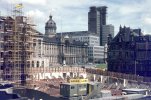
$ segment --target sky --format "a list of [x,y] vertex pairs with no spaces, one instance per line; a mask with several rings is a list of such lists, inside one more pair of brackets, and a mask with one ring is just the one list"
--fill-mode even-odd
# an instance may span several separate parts
[[57,32],[61,32],[80,31],[87,31],[88,29],[88,15],[89,7],[92,6],[106,6],[108,7],[107,12],[107,24],[111,24],[114,25],[115,29],[115,34],[117,34],[120,25],[129,27],[134,28],[141,28],[143,33],[146,34],[151,34],[151,0],[0,0],[0,13],[2,16],[13,15],[12,13],[12,9],[15,4],[22,3],[23,5],[23,11],[25,16],[31,17],[32,21],[36,26],[37,30],[43,33],[45,32],[45,23],[48,21],[50,13],[53,17],[53,19],[56,23],[57,27]]

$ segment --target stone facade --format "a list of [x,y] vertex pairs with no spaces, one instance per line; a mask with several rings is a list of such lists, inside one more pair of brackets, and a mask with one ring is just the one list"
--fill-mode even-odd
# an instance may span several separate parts
[[27,69],[31,68],[35,68],[54,67],[64,65],[73,65],[79,63],[83,63],[83,64],[88,62],[87,53],[87,46],[84,45],[84,42],[74,41],[70,41],[68,37],[61,36],[57,36],[56,33],[56,25],[54,21],[52,20],[52,16],[50,16],[50,18],[46,24],[45,28],[47,33],[43,34],[34,29],[34,27],[28,25],[31,25],[27,23],[26,19],[24,23],[24,16],[17,16],[16,19],[16,23],[15,21],[12,17],[6,16],[8,17],[0,17],[0,69],[0,73],[2,69],[3,71],[3,75],[5,79],[12,80],[12,78],[15,80],[25,80],[26,77],[28,73]]
[[70,40],[72,41],[76,41],[85,42],[88,47],[87,50],[88,58],[88,62],[95,63],[104,63],[105,58],[106,60],[105,55],[105,51],[103,50],[105,50],[104,46],[100,46],[99,41],[100,41],[99,36],[96,35],[96,34],[88,32],[89,31],[77,31],[73,32],[69,32],[57,33],[58,36],[69,36]]
[[151,77],[151,72],[150,74],[151,68],[151,48],[151,36],[149,35],[144,35],[142,34],[140,29],[131,29],[128,27],[120,27],[120,29],[117,35],[112,39],[111,34],[108,38],[108,60],[107,58],[108,64],[108,69],[109,71],[118,72],[122,73],[133,74],[141,76]]
[[79,63],[87,63],[88,58],[87,57],[87,47],[88,46],[84,45],[84,42],[74,41],[70,40],[68,36],[57,35],[56,32],[56,24],[53,20],[51,14],[50,17],[48,21],[46,22],[45,29],[45,34],[38,32],[34,35],[33,42],[34,40],[33,47],[35,52],[33,53],[32,60],[32,67],[48,67],[62,65],[73,65]]

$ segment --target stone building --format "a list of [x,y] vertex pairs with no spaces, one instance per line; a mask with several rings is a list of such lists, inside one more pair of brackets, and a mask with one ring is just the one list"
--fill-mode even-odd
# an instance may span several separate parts
[[87,50],[88,58],[88,62],[95,63],[104,63],[105,57],[104,59],[105,55],[104,46],[100,46],[99,43],[100,38],[96,34],[88,32],[89,31],[77,31],[73,32],[67,32],[57,33],[58,36],[69,36],[71,41],[75,41],[84,42],[86,43],[84,44],[88,46]]
[[32,64],[33,62],[33,67],[44,67],[42,66],[48,67],[62,65],[71,65],[79,63],[87,63],[87,54],[86,49],[87,51],[87,47],[88,46],[84,45],[84,42],[74,41],[70,40],[68,36],[69,35],[60,36],[62,35],[56,35],[56,28],[57,30],[56,23],[53,21],[52,16],[53,15],[50,15],[49,20],[46,22],[45,27],[45,34],[38,32],[34,35],[33,41],[35,41],[34,44],[34,48],[33,46],[35,53],[34,51],[32,60],[33,58]]
[[120,27],[118,34],[112,39],[111,35],[109,35],[108,40],[108,59],[107,57],[108,65],[108,71],[118,72],[122,73],[139,75],[140,76],[151,77],[151,72],[150,74],[151,68],[151,36],[149,35],[143,35],[141,31],[141,29],[131,29],[128,27],[124,27],[126,26],[122,27],[124,28]]
[[46,23],[45,30],[45,34],[43,34],[37,31],[34,27],[35,25],[28,23],[29,22],[27,17],[23,16],[15,16],[15,18],[8,16],[0,17],[0,69],[0,73],[3,69],[3,73],[4,79],[13,80],[20,80],[25,81],[28,74],[29,69],[33,67],[52,67],[64,65],[71,65],[79,63],[87,63],[88,60],[87,55],[87,47],[88,46],[84,45],[84,42],[74,41],[69,40],[68,36],[57,36],[56,33],[56,28],[57,30],[56,24],[53,20],[51,14],[49,19]]

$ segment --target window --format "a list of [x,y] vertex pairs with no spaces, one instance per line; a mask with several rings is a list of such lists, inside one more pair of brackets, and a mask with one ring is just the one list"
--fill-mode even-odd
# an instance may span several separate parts
[[71,86],[71,89],[74,89],[74,86]]
[[37,61],[37,67],[39,67],[39,61]]
[[30,62],[28,60],[27,65],[28,69],[30,66]]
[[32,67],[34,67],[34,61],[32,61]]
[[2,29],[2,26],[0,26],[0,29]]
[[36,43],[33,43],[33,46],[36,46]]

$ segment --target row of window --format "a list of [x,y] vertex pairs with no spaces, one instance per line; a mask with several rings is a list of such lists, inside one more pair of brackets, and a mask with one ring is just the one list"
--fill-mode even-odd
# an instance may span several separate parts
[[[36,67],[40,67],[40,62],[38,60],[36,63]],[[35,66],[35,62],[33,60],[31,66],[34,67]],[[44,61],[42,61],[41,67],[44,67]]]

